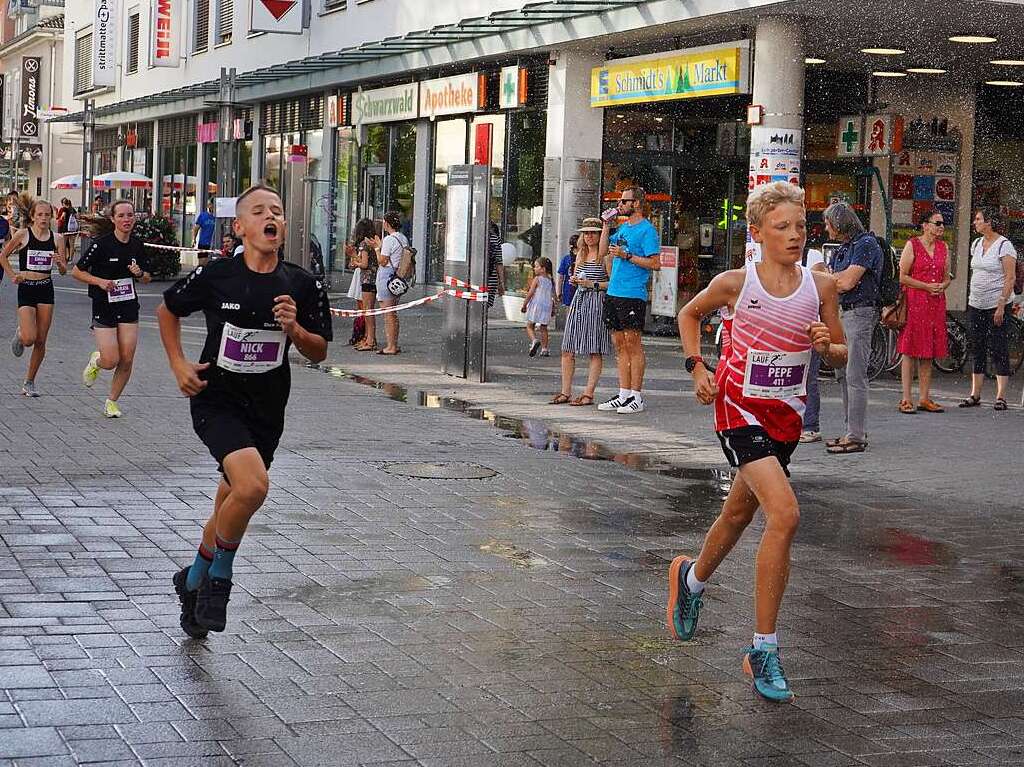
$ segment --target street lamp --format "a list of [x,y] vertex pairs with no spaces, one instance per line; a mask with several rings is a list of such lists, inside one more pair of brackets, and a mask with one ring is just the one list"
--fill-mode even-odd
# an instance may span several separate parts
[[83,128],[82,187],[82,211],[88,211],[89,201],[89,194],[92,184],[92,154],[95,125],[94,102],[91,98],[85,100],[82,122]]

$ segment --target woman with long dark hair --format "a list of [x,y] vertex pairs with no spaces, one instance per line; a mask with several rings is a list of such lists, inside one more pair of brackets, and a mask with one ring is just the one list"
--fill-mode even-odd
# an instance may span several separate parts
[[[29,397],[39,397],[35,387],[35,379],[46,353],[46,344],[54,309],[54,291],[52,272],[55,263],[61,275],[66,273],[67,266],[63,238],[52,231],[53,208],[49,202],[35,199],[26,193],[17,198],[21,220],[29,223],[25,228],[17,231],[0,253],[0,265],[18,287],[18,326],[11,344],[13,355],[21,357],[25,348],[33,348],[21,394]],[[19,267],[16,272],[9,264],[9,257],[16,249],[19,254]]]
[[92,300],[92,323],[97,349],[91,355],[82,375],[84,386],[91,387],[95,382],[101,369],[114,371],[109,393],[104,406],[104,415],[109,418],[121,418],[118,400],[130,378],[138,339],[139,301],[136,292],[136,280],[147,283],[152,279],[145,267],[147,261],[142,241],[131,234],[136,222],[134,206],[130,200],[118,200],[109,207],[109,215],[93,214],[82,217],[83,228],[91,239],[91,245],[73,269],[72,276],[89,286],[89,294]]
[[[354,262],[359,271],[361,287],[361,308],[365,310],[374,310],[377,294],[376,276],[378,266],[376,254],[373,249],[371,242],[381,231],[379,222],[365,218],[356,222],[353,228],[352,240],[356,250]],[[364,318],[365,328],[362,341],[352,347],[358,351],[373,351],[377,350],[375,317],[371,315]]]

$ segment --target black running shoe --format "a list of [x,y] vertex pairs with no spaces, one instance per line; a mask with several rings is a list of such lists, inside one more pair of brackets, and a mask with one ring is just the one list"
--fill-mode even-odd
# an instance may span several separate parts
[[196,621],[203,628],[216,632],[223,632],[226,626],[226,612],[232,586],[232,582],[228,579],[206,577],[198,589],[195,610]]
[[172,581],[181,606],[180,626],[187,635],[194,639],[203,639],[207,637],[208,631],[197,623],[195,615],[197,596],[197,592],[187,590],[186,582],[190,567],[186,567],[173,576]]

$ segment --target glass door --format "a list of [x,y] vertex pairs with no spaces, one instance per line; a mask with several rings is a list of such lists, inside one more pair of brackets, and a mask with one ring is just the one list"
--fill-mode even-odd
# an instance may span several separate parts
[[360,217],[375,219],[381,218],[386,211],[387,197],[387,165],[370,165],[365,168],[362,188],[363,194],[363,203]]

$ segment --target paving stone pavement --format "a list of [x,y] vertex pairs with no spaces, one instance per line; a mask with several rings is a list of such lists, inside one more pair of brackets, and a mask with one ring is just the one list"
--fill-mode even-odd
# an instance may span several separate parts
[[[1003,500],[1018,462],[1019,435],[1002,432],[971,483],[881,482],[879,469],[831,477],[815,471],[797,472],[803,515],[780,631],[796,702],[777,707],[755,698],[740,671],[740,650],[749,642],[752,620],[750,576],[757,524],[714,578],[696,642],[672,642],[664,629],[665,568],[672,554],[696,550],[728,487],[729,475],[697,459],[690,469],[632,460],[583,460],[550,448],[547,435],[438,407],[418,407],[325,371],[296,367],[288,427],[272,474],[273,490],[240,549],[228,631],[198,643],[181,635],[170,575],[190,560],[216,484],[215,466],[189,428],[186,401],[176,396],[151,321],[145,319],[137,370],[118,422],[101,419],[102,389],[84,390],[77,380],[89,349],[85,297],[63,289],[38,401],[16,395],[24,362],[0,355],[0,762],[4,765],[491,765],[869,765],[1024,764],[1024,581],[1019,504]],[[498,473],[479,481],[401,477],[410,462],[484,466]],[[0,291],[0,341],[12,332],[12,290]],[[957,473],[950,461],[935,456],[933,472]],[[202,337],[194,323],[185,347],[196,353]],[[986,482],[1000,491],[971,501]],[[896,455],[882,469],[899,473]],[[707,444],[710,432],[685,437]]]

